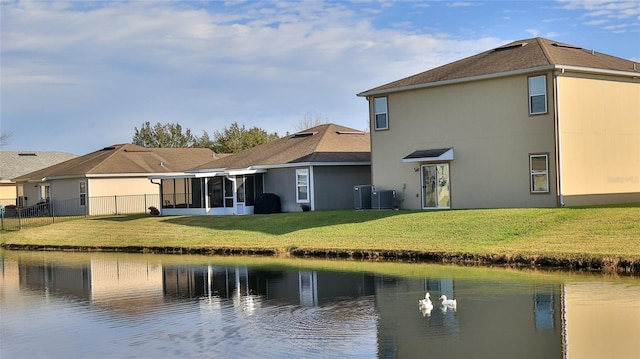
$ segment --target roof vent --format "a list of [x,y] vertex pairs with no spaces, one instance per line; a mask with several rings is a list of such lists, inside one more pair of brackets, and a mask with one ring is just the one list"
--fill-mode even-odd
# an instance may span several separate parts
[[502,46],[494,49],[493,52],[495,52],[513,49],[523,47],[527,45],[529,43],[523,42],[521,43],[515,43]]
[[550,45],[557,47],[572,49],[583,49],[580,47],[571,45],[562,43],[553,43]]
[[301,132],[293,135],[293,138],[296,138],[307,137],[315,135],[318,132]]
[[105,147],[101,150],[103,151],[107,151],[114,150],[117,148],[114,146],[107,146],[109,147]]
[[342,135],[364,135],[365,133],[361,131],[336,131],[337,134]]
[[19,153],[18,156],[37,156],[37,154],[35,153]]

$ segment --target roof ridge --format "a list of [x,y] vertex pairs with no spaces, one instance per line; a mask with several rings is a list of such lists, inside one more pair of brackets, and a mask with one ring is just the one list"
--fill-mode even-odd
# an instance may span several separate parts
[[551,41],[540,37],[536,37],[535,39],[542,51],[544,56],[551,65],[556,64],[556,62],[550,52],[548,48],[547,49],[548,44],[541,40],[544,40]]
[[105,162],[114,156],[118,153],[124,151],[125,147],[130,144],[116,144],[114,145],[105,147],[97,151],[93,151],[95,152],[93,153],[105,150],[113,146],[115,150],[105,158],[94,166],[90,168],[86,171],[86,174],[92,173],[92,171],[97,170],[97,168],[104,164]]
[[330,123],[328,124],[320,125],[315,127],[316,130],[318,130],[320,136],[318,141],[316,141],[314,148],[310,152],[309,154],[312,154],[318,152],[321,147],[322,144],[326,141],[326,137],[329,132],[329,128],[333,126],[334,125]]

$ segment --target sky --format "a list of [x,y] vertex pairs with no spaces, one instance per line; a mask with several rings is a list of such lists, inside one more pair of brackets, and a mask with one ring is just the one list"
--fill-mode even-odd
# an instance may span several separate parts
[[140,129],[144,123],[177,123],[197,136],[223,130],[235,122],[247,128],[257,127],[280,136],[298,131],[305,120],[319,120],[368,131],[368,109],[366,100],[355,94],[516,40],[541,37],[640,62],[640,0],[628,1],[573,0],[541,1],[355,1],[182,1],[160,0],[114,1],[26,1],[0,0],[0,133],[11,136],[2,151],[62,151],[82,155],[114,144],[131,143],[136,128]]

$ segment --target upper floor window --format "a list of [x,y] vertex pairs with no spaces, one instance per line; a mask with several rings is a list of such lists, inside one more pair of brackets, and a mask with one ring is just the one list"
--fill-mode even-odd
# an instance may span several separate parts
[[542,76],[529,77],[528,81],[529,97],[529,114],[542,114],[547,112],[547,102],[546,79],[546,75],[540,75]]
[[530,189],[531,193],[548,193],[549,191],[548,158],[548,154],[531,154],[530,157]]
[[296,203],[309,203],[309,169],[296,169]]
[[374,127],[376,130],[387,129],[388,127],[388,120],[387,101],[387,97],[378,97],[374,99],[374,120],[375,122]]

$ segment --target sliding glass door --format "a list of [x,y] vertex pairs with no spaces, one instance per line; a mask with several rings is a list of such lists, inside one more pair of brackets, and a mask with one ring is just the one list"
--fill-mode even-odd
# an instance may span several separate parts
[[450,208],[450,191],[449,168],[449,163],[439,163],[437,164],[430,164],[422,165],[421,178],[422,176],[422,205],[423,209],[445,208]]

